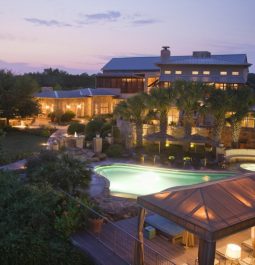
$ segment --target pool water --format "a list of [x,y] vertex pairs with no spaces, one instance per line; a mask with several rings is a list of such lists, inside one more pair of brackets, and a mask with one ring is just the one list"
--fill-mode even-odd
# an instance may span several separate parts
[[123,197],[129,197],[134,198],[140,195],[144,195],[153,193],[161,191],[171,187],[188,185],[200,183],[209,181],[222,179],[231,176],[233,176],[233,172],[192,171],[167,169],[154,167],[143,166],[128,164],[116,164],[118,163],[104,166],[98,166],[93,169],[98,174],[103,176],[110,181],[110,190],[112,195]]

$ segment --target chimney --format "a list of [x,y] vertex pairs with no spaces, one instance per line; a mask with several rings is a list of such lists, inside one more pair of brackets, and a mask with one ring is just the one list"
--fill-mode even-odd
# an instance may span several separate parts
[[165,60],[164,61],[169,59],[171,54],[169,48],[171,47],[167,46],[163,46],[161,52],[161,60]]

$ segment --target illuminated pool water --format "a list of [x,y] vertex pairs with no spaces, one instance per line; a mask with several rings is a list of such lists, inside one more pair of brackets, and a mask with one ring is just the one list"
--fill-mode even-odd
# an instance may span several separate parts
[[181,186],[188,185],[205,182],[213,180],[217,180],[228,177],[234,174],[233,172],[222,172],[196,171],[178,170],[158,168],[156,167],[141,166],[129,164],[112,164],[110,165],[102,166],[98,166],[94,168],[95,172],[107,178],[110,182],[110,190],[112,195],[124,197],[136,197],[140,195],[144,195],[161,191],[168,188],[176,186]]
[[246,169],[245,170],[254,172],[255,170],[255,163],[243,163],[245,164],[240,164],[240,166],[242,169]]

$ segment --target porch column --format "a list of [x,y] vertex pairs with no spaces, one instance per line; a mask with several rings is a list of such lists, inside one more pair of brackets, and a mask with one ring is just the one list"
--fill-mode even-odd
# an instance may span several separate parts
[[137,234],[138,241],[135,242],[134,259],[133,265],[144,265],[144,249],[143,234],[143,230],[145,215],[145,210],[144,208],[140,208],[138,217],[138,221]]
[[199,241],[198,258],[198,264],[201,265],[214,265],[215,254],[216,246],[216,241],[212,241],[210,242],[200,238]]

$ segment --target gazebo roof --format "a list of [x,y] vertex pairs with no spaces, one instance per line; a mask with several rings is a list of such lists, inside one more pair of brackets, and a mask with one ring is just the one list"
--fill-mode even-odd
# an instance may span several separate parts
[[180,187],[168,189],[158,193],[137,197],[138,204],[145,208],[169,219],[193,233],[206,240],[215,240],[240,231],[255,225],[255,175],[249,174],[245,175],[203,184],[194,185],[187,187]]

